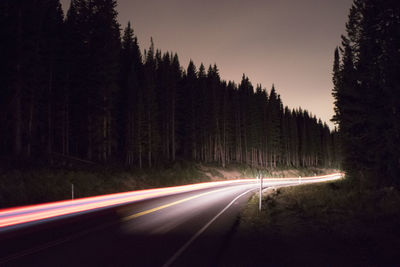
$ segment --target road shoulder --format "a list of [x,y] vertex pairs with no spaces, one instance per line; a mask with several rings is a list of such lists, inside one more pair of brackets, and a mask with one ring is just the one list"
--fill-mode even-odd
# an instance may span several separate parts
[[258,201],[256,195],[251,199],[240,215],[240,222],[230,244],[221,261],[221,266],[304,266],[352,266],[357,265],[380,266],[392,265],[399,262],[396,255],[400,246],[400,232],[397,228],[400,223],[400,193],[392,187],[373,192],[369,191],[359,192],[355,190],[350,190],[344,181],[340,182],[306,185],[270,190],[264,193],[262,211],[258,212]]

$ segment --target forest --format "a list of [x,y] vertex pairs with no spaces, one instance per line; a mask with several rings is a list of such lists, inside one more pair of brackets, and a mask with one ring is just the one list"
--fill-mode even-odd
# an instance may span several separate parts
[[[156,167],[168,162],[183,160],[218,164],[223,167],[231,163],[239,163],[261,168],[326,166],[339,167],[341,158],[338,143],[338,133],[306,110],[289,108],[284,105],[274,86],[268,91],[260,84],[254,86],[244,73],[240,84],[221,79],[216,63],[207,67],[201,64],[197,67],[191,60],[187,67],[181,67],[177,53],[156,50],[153,39],[149,48],[142,52],[132,26],[128,24],[122,31],[117,19],[117,0],[72,0],[71,5],[65,16],[58,0],[2,0],[0,4],[0,31],[5,38],[0,43],[2,58],[0,65],[0,156],[4,159],[41,161],[51,164],[56,156],[69,157],[91,162],[123,165],[127,167],[144,168]],[[349,50],[345,45],[342,65],[337,63],[341,78],[346,72]],[[336,84],[336,92],[341,95],[341,85]],[[343,41],[349,45],[356,36]],[[377,95],[384,100],[384,95],[377,91]],[[341,130],[346,127],[339,123]]]
[[342,36],[342,46],[336,49],[334,54],[333,77],[335,105],[335,114],[333,121],[337,123],[342,146],[343,164],[343,169],[360,183],[375,186],[399,186],[400,166],[400,18],[400,4],[396,1],[355,0],[350,10],[349,17],[346,27],[346,35]]

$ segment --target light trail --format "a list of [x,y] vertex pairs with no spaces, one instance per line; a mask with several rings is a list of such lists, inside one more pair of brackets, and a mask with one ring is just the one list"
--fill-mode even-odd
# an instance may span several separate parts
[[254,190],[254,188],[252,188],[242,193],[236,197],[227,205],[216,215],[198,231],[177,251],[173,255],[163,266],[163,267],[167,267],[171,265],[191,244],[210,226],[213,222],[229,208],[240,198],[250,192]]
[[127,221],[144,215],[163,209],[191,200],[207,195],[215,193],[226,190],[226,188],[221,188],[223,189],[219,189],[212,191],[208,191],[204,193],[198,194],[187,198],[181,199],[177,201],[170,203],[154,208],[137,213],[133,214],[123,218],[123,221]]
[[[89,212],[120,205],[127,204],[150,199],[198,190],[216,187],[240,184],[246,184],[257,183],[257,179],[238,179],[234,180],[230,180],[192,184],[188,185],[162,188],[142,190],[119,193],[76,199],[26,206],[0,210],[0,231],[6,230],[11,227],[28,223],[37,222],[66,215],[73,215],[85,212]],[[342,177],[341,172],[329,175],[309,177],[301,178],[301,183],[306,183],[328,181],[338,179]],[[298,183],[299,178],[265,178],[263,180],[266,186],[277,184],[284,182],[289,182]]]

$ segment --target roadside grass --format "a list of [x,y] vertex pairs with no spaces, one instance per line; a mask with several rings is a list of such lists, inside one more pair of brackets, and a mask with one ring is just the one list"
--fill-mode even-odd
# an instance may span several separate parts
[[[78,198],[113,193],[144,189],[180,185],[202,182],[236,178],[255,178],[258,172],[256,168],[243,164],[230,164],[223,168],[216,164],[208,164],[180,160],[156,168],[132,169],[127,169],[120,166],[106,166],[92,165],[76,167],[65,167],[51,168],[30,166],[21,168],[0,169],[0,208],[71,199],[71,188],[74,184],[74,198]],[[273,170],[263,170],[264,177],[282,177],[303,175],[315,173],[315,170],[299,169],[287,169],[277,168]],[[334,172],[328,169],[322,169],[318,172]]]
[[328,174],[336,172],[339,172],[339,170],[332,167],[317,167],[305,168],[301,167],[297,168],[292,167],[280,166],[273,168],[261,169],[244,164],[232,163],[226,166],[226,170],[236,170],[240,171],[243,175],[243,177],[249,178],[253,178],[257,177],[259,170],[264,177],[276,178],[295,177],[300,176],[305,177],[317,175],[321,175]]
[[187,184],[208,181],[210,180],[199,168],[196,164],[177,163],[170,167],[166,167],[157,169],[140,169],[126,170],[101,168],[81,170],[65,169],[11,170],[0,174],[0,208],[62,200],[71,199],[72,183],[74,186],[74,197],[78,198],[104,194],[152,188]]
[[300,266],[304,265],[313,266],[394,266],[399,264],[398,253],[400,246],[400,192],[394,188],[370,189],[360,189],[346,179],[335,182],[297,186],[277,189],[264,194],[261,211],[258,210],[258,196],[253,196],[248,203],[247,208],[242,211],[239,225],[228,255],[243,255],[240,257],[226,258],[224,262],[228,266],[238,266],[250,263],[242,260],[251,258],[250,265],[260,264],[278,266]]

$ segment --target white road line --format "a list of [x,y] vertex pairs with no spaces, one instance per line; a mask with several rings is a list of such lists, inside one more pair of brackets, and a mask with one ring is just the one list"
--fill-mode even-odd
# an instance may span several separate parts
[[234,204],[234,202],[244,195],[250,192],[251,191],[253,191],[258,188],[253,188],[246,191],[238,196],[234,199],[223,209],[215,216],[205,225],[194,235],[167,261],[163,266],[163,267],[167,267],[171,265],[191,244],[212,224],[217,218],[225,212],[228,208]]
[[[167,267],[171,265],[192,243],[222,214],[238,199],[249,192],[258,189],[258,186],[257,188],[253,188],[246,191],[238,196],[234,199],[222,210],[205,225],[194,235],[166,262],[163,266],[163,267]],[[290,183],[276,186],[277,188],[282,187],[296,186],[299,185],[297,181],[292,182],[294,183]],[[308,181],[303,184],[310,183],[319,182],[321,181]],[[269,187],[272,185],[268,186],[265,183],[265,187]],[[331,180],[335,180],[333,179],[328,179]]]

